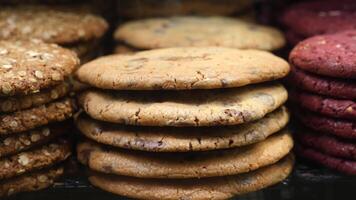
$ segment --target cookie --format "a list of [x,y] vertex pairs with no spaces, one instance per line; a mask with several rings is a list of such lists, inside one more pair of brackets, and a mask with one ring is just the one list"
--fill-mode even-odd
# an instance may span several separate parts
[[218,47],[201,48],[193,47],[177,48],[159,49],[140,52],[132,55],[115,55],[102,57],[84,65],[77,71],[77,76],[81,82],[86,83],[98,88],[120,90],[162,90],[207,89],[233,87],[237,87],[281,78],[287,75],[289,71],[289,67],[288,63],[270,53],[256,50],[242,50]]
[[289,57],[290,63],[302,69],[313,73],[327,76],[331,77],[348,78],[356,79],[356,30],[352,30],[348,31],[342,32],[336,34],[324,35],[315,36],[307,39],[299,43],[291,52]]
[[58,122],[63,121],[71,117],[75,110],[75,106],[73,100],[69,98],[65,98],[48,104],[21,111],[16,112],[7,114],[0,114],[0,136],[7,136],[11,134],[25,131],[49,124],[50,123]]
[[291,68],[291,72],[286,79],[290,86],[296,87],[301,89],[307,91],[314,93],[342,99],[356,100],[356,83],[350,80],[345,80],[330,78],[309,73],[299,69],[293,66]]
[[117,54],[131,54],[136,52],[138,50],[136,49],[124,44],[118,44],[114,49],[114,53]]
[[95,186],[106,191],[119,195],[139,199],[194,199],[198,200],[209,199],[228,199],[234,197],[234,196],[256,191],[275,184],[285,179],[292,171],[294,161],[292,156],[288,156],[275,164],[247,173],[233,176],[206,178],[196,179],[174,180],[144,179],[103,174],[93,174],[89,177],[89,181]]
[[196,0],[192,1],[188,0],[168,0],[158,2],[154,0],[124,0],[118,2],[117,7],[117,11],[119,15],[128,18],[138,18],[157,17],[161,16],[184,15],[194,14],[199,15],[231,15],[245,10],[252,6],[253,1],[249,0],[241,0],[237,1],[231,0]]
[[17,96],[0,98],[0,112],[5,113],[13,112],[27,109],[49,103],[55,100],[63,97],[68,94],[71,90],[71,87],[69,83],[65,82],[61,84],[53,87],[53,88],[46,89],[37,93],[31,94],[24,96]]
[[356,138],[356,126],[355,121],[339,119],[322,116],[322,115],[314,113],[307,111],[301,111],[304,109],[299,109],[299,111],[295,111],[296,115],[303,124],[308,127],[316,131],[332,134],[340,137],[347,138]]
[[134,21],[130,21],[118,27],[114,34],[114,38],[136,48],[143,49],[150,49],[174,47],[191,47],[189,46],[199,47],[220,46],[241,49],[256,49],[272,51],[284,47],[285,41],[283,34],[279,31],[271,27],[260,25],[236,18],[220,17],[179,16],[167,18],[153,18]]
[[0,39],[9,39],[18,40],[32,38],[41,40],[50,43],[54,43],[62,45],[71,44],[76,42],[94,40],[102,37],[108,27],[108,25],[103,18],[91,14],[87,12],[77,12],[73,10],[58,9],[54,7],[46,6],[23,6],[11,7],[3,7],[0,12],[0,25],[1,23]]
[[23,152],[19,154],[4,158],[0,158],[0,179],[4,179],[9,178],[23,174],[32,171],[48,167],[60,162],[68,158],[71,153],[71,148],[69,142],[65,140],[61,139],[60,140],[41,147],[31,151]]
[[37,40],[25,41],[0,41],[0,96],[25,95],[39,92],[42,89],[48,88],[57,85],[61,83],[72,73],[79,61],[75,54],[70,51],[53,44],[46,44]]
[[54,139],[59,137],[61,135],[68,133],[69,129],[68,124],[64,123],[58,123],[50,126],[46,126],[29,131],[4,138],[0,138],[0,157],[8,156],[17,153],[21,152],[40,145],[43,145]]
[[322,1],[318,1],[308,2],[303,2],[292,6],[286,10],[282,17],[282,22],[290,29],[294,32],[307,37],[328,33],[332,33],[339,32],[345,30],[356,29],[356,25],[355,21],[356,15],[356,2],[352,0],[326,1]]
[[349,100],[343,100],[331,98],[301,91],[293,91],[293,90],[289,92],[289,99],[296,104],[311,111],[327,116],[336,118],[340,118],[352,120],[356,120],[356,102]]
[[333,137],[329,135],[321,134],[314,133],[314,132],[310,130],[303,129],[297,131],[296,137],[301,144],[306,146],[317,150],[328,155],[330,155],[336,157],[343,158],[351,160],[356,160],[356,143],[351,141],[343,140]]
[[215,90],[161,91],[143,91],[109,92],[97,90],[89,90],[79,95],[79,103],[86,113],[96,120],[132,125],[155,126],[202,126],[235,125],[253,121],[261,118],[281,106],[287,100],[287,92],[283,86],[277,83],[265,83],[239,88],[233,88],[221,90]]
[[336,170],[343,173],[351,175],[356,175],[356,161],[347,160],[340,158],[334,157],[327,154],[325,154],[313,149],[314,148],[309,148],[304,146],[298,145],[296,149],[296,151],[300,156],[324,166],[334,170]]
[[108,123],[94,120],[84,115],[79,116],[76,121],[77,128],[87,137],[100,143],[121,148],[155,152],[177,152],[200,151],[223,149],[237,147],[255,143],[265,140],[269,136],[285,127],[289,120],[289,115],[286,108],[283,107],[271,113],[267,114],[264,118],[247,124],[243,124],[235,126],[215,127],[204,128],[204,127],[195,128],[161,127],[149,127],[151,128],[136,126],[134,127]]
[[142,178],[163,178],[168,179],[197,178],[223,176],[245,173],[275,163],[289,153],[293,146],[293,141],[289,131],[285,130],[278,134],[274,135],[259,143],[243,147],[217,151],[211,151],[192,153],[154,153],[124,150],[120,149],[107,149],[103,146],[88,142],[79,144],[77,149],[79,160],[86,163],[93,170],[105,173]]
[[14,195],[23,192],[31,192],[36,191],[50,187],[54,182],[56,179],[60,177],[63,173],[63,167],[57,167],[55,168],[42,170],[37,172],[29,173],[31,174],[26,174],[19,176],[6,180],[0,181],[0,197],[4,197]]

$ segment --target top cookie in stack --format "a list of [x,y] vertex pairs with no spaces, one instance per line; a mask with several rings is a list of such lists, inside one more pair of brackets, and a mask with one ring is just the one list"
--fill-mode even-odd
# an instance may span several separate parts
[[333,34],[315,36],[307,39],[299,43],[292,51],[290,55],[290,62],[294,65],[292,72],[289,77],[289,84],[295,89],[291,94],[291,99],[297,107],[295,114],[305,126],[311,129],[299,130],[299,138],[302,145],[299,149],[300,154],[324,165],[342,172],[352,174],[356,174],[356,166],[355,157],[351,152],[355,151],[356,147],[355,143],[352,139],[356,139],[356,126],[355,122],[356,118],[356,84],[355,80],[356,76],[356,30],[350,30]]
[[257,49],[271,51],[277,50],[284,46],[285,41],[282,33],[271,27],[259,25],[239,19],[224,17],[210,17],[188,16],[182,16],[180,17],[156,18],[144,19],[125,23],[118,27],[114,35],[115,38],[119,43],[116,49],[116,53],[126,53],[132,51],[161,48],[176,47],[190,47],[188,46],[201,47],[218,46],[243,49]]
[[[284,77],[289,71],[288,63],[270,53],[256,50],[242,50],[218,47],[181,47],[143,51],[130,55],[115,55],[103,57],[83,65],[77,72],[79,80],[94,87],[79,95],[79,103],[86,113],[79,116],[76,121],[77,127],[89,140],[78,144],[78,159],[94,171],[90,178],[91,183],[105,190],[121,195],[144,199],[184,199],[197,191],[195,199],[221,199],[263,188],[283,180],[291,171],[293,160],[289,152],[294,144],[289,133],[284,127],[288,121],[288,114],[283,105],[287,98],[287,93],[283,86],[272,81]],[[247,178],[251,184],[246,185]]]
[[73,8],[50,6],[34,6],[16,6],[2,7],[0,11],[0,39],[5,40],[11,39],[14,40],[38,39],[48,43],[54,43],[72,50],[76,52],[82,63],[93,54],[93,49],[96,49],[99,40],[103,35],[108,27],[107,23],[102,18],[89,13],[80,8]]

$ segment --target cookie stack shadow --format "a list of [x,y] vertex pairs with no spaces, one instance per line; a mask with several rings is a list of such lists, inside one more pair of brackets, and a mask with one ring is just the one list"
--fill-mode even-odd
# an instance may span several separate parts
[[293,49],[290,55],[290,62],[294,66],[288,80],[289,85],[291,86],[290,99],[294,107],[294,113],[303,126],[299,127],[296,131],[296,137],[299,141],[296,149],[299,155],[322,165],[341,172],[354,175],[356,174],[356,145],[355,141],[356,137],[356,105],[355,101],[356,97],[356,84],[355,80],[356,76],[356,39],[356,31],[346,31],[333,34],[315,36],[301,42]]
[[39,190],[50,186],[63,172],[62,162],[68,158],[71,153],[71,147],[70,142],[65,135],[70,131],[65,121],[71,117],[75,108],[73,100],[67,96],[72,88],[65,81],[79,63],[77,56],[70,51],[53,44],[46,44],[36,40],[30,41],[8,41],[2,40],[0,44],[0,114],[0,198],[22,192]]
[[294,160],[290,152],[294,144],[290,133],[285,127],[289,119],[289,114],[283,105],[287,98],[287,93],[284,87],[274,81],[285,76],[289,71],[288,63],[270,53],[256,50],[242,50],[214,47],[205,48],[185,47],[144,51],[130,55],[115,55],[99,58],[82,66],[77,74],[79,80],[94,87],[78,95],[78,101],[84,112],[75,119],[77,127],[85,137],[77,146],[78,160],[90,169],[89,180],[94,186],[119,195],[142,199],[224,199],[264,188],[284,180],[291,172]]

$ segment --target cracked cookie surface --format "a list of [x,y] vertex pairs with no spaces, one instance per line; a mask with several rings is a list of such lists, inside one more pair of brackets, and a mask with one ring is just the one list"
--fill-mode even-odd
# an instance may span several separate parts
[[130,55],[114,55],[102,57],[91,62],[84,64],[77,72],[77,76],[81,82],[85,83],[97,88],[119,90],[172,90],[195,89],[206,89],[236,87],[278,79],[287,75],[289,71],[289,66],[287,62],[267,52],[255,50],[242,50],[219,47],[197,48],[199,47],[183,47],[181,48],[173,48],[144,51]]
[[176,91],[146,91],[108,92],[96,90],[87,91],[79,95],[79,103],[86,113],[96,120],[125,124],[149,126],[208,126],[231,125],[241,124],[259,119],[281,106],[287,99],[287,90],[280,84],[271,82],[262,84],[254,85],[238,88],[233,88],[221,90],[198,90]]
[[144,179],[129,177],[104,174],[91,174],[88,180],[95,186],[118,195],[141,199],[194,199],[198,200],[213,199],[228,199],[238,195],[259,190],[275,184],[285,179],[292,171],[294,161],[293,157],[290,155],[275,164],[244,174],[232,176],[195,179],[175,180]]
[[265,140],[269,136],[279,131],[286,125],[289,120],[289,115],[285,107],[282,107],[259,120],[250,123],[233,126],[215,127],[182,128],[174,127],[151,127],[129,126],[103,122],[92,119],[85,115],[79,116],[76,121],[77,128],[87,137],[100,143],[121,148],[155,152],[179,152],[202,151],[221,149],[232,148],[247,145]]

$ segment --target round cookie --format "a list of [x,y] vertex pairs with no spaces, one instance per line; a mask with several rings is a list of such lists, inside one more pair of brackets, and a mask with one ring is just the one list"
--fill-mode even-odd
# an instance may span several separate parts
[[63,173],[63,167],[55,167],[57,168],[48,169],[30,173],[19,176],[6,180],[0,181],[0,197],[4,197],[14,195],[23,192],[31,192],[36,191],[47,188],[48,187],[52,185],[56,179],[60,177]]
[[356,138],[356,126],[355,121],[351,121],[333,118],[326,117],[318,114],[313,113],[309,111],[300,111],[304,109],[298,109],[298,112],[296,109],[295,112],[300,121],[306,126],[314,130],[319,132],[332,134],[340,137],[347,138]]
[[298,130],[296,136],[296,137],[301,144],[311,148],[315,149],[328,155],[352,160],[356,160],[356,143],[351,141],[342,140],[328,135],[322,134],[313,133],[313,132],[309,130],[304,129],[302,130]]
[[209,199],[228,199],[238,195],[259,190],[275,184],[285,179],[292,171],[294,160],[292,156],[287,156],[287,157],[273,165],[265,167],[249,173],[232,176],[195,179],[171,180],[147,179],[101,174],[93,174],[89,177],[89,181],[95,186],[112,193],[123,196],[140,199],[194,199],[198,200]]
[[174,47],[190,47],[188,46],[201,47],[218,46],[242,49],[256,49],[273,51],[284,46],[285,42],[284,35],[275,28],[255,24],[242,19],[223,17],[215,17],[184,16],[176,17],[166,18],[157,18],[145,19],[134,21],[130,21],[122,25],[115,31],[114,36],[116,40],[124,42],[133,47],[141,49],[150,49]]
[[32,38],[41,40],[50,43],[54,43],[62,45],[71,44],[82,41],[88,41],[98,39],[104,34],[108,27],[108,25],[103,18],[93,15],[88,12],[83,12],[72,10],[59,9],[55,7],[45,6],[25,6],[12,7],[3,7],[0,12],[0,25],[1,23],[0,39],[9,39],[18,40]]
[[100,143],[121,148],[155,152],[177,152],[200,151],[223,149],[237,147],[259,142],[264,140],[269,136],[285,127],[289,120],[289,115],[286,108],[283,107],[273,112],[268,114],[262,119],[247,124],[243,124],[235,126],[215,127],[203,128],[205,127],[194,128],[190,127],[186,128],[170,127],[151,127],[129,126],[107,123],[94,120],[84,115],[79,116],[76,121],[77,128],[87,137]]
[[281,106],[287,99],[287,93],[284,87],[277,83],[266,83],[238,88],[233,88],[221,90],[207,90],[169,91],[141,91],[113,92],[115,93],[96,90],[87,91],[79,95],[78,101],[82,108],[93,118],[102,121],[134,125],[153,126],[201,126],[234,125],[245,123],[259,119]]
[[24,96],[17,96],[0,98],[0,112],[4,113],[13,112],[39,106],[45,104],[46,104],[55,100],[63,97],[68,94],[71,90],[71,87],[69,83],[65,82],[61,84],[53,87],[53,88],[46,89],[37,93],[31,94]]
[[0,114],[0,136],[3,136],[30,130],[31,129],[46,125],[50,123],[63,121],[71,117],[75,110],[75,105],[73,100],[69,98],[65,98],[48,104],[21,111],[16,112],[7,114]]
[[356,30],[351,30],[334,34],[326,35],[321,35],[312,37],[305,40],[299,43],[291,52],[289,57],[290,63],[304,70],[314,73],[331,77],[347,78],[356,79]]
[[283,14],[282,18],[282,22],[290,29],[297,33],[306,37],[328,33],[333,33],[352,29],[356,29],[356,25],[355,21],[356,15],[356,2],[352,0],[326,1],[319,1],[321,0],[311,2],[309,1],[296,4],[292,6]]
[[162,1],[150,0],[123,0],[118,3],[117,7],[117,11],[119,15],[124,17],[131,18],[138,18],[157,17],[161,16],[184,15],[190,14],[201,15],[229,15],[237,13],[245,10],[252,6],[253,1],[249,0],[241,0],[237,1],[233,0],[193,0],[195,1],[187,0],[166,0]]
[[122,150],[118,149],[108,150],[103,146],[88,142],[79,144],[77,148],[78,156],[80,161],[88,165],[90,169],[105,173],[142,178],[153,178],[176,179],[196,178],[224,176],[246,173],[277,162],[289,153],[293,146],[293,141],[289,131],[285,130],[278,134],[271,136],[262,142],[243,147],[217,151],[211,151],[192,153],[154,153]]
[[68,141],[64,140],[65,139],[61,139],[56,142],[54,142],[31,151],[23,152],[19,154],[4,158],[0,158],[0,179],[4,179],[13,177],[28,172],[33,171],[51,166],[62,161],[63,161],[69,157],[71,153],[71,147]]
[[350,80],[344,80],[336,79],[320,76],[313,74],[305,72],[301,70],[294,66],[291,66],[291,73],[288,74],[287,80],[289,85],[295,87],[299,88],[303,90],[318,94],[339,98],[343,99],[354,100],[356,99],[356,83]]
[[43,145],[54,139],[59,137],[61,135],[68,133],[69,127],[67,123],[60,123],[56,124],[39,128],[29,131],[17,134],[4,138],[0,138],[0,157],[9,156],[40,145]]
[[74,53],[66,49],[60,47],[54,44],[46,44],[37,40],[25,41],[8,41],[2,40],[0,43],[0,96],[25,95],[39,92],[42,89],[48,88],[62,83],[73,71],[80,62]]
[[356,120],[356,102],[349,100],[343,100],[330,98],[300,91],[295,91],[291,90],[293,91],[289,91],[289,99],[296,104],[311,111],[327,116],[336,118],[340,118],[352,120]]
[[237,87],[281,78],[287,75],[289,71],[289,67],[288,63],[270,53],[256,50],[242,50],[219,47],[199,48],[191,47],[176,48],[160,49],[145,51],[130,55],[114,55],[102,57],[84,65],[77,71],[77,75],[80,81],[91,85],[98,88],[120,90],[162,90],[207,89],[233,87]]
[[299,145],[296,149],[297,154],[307,159],[315,162],[327,167],[338,171],[344,173],[351,175],[356,175],[356,161],[347,160],[335,157],[325,154],[313,149],[314,148],[310,148],[303,146]]

